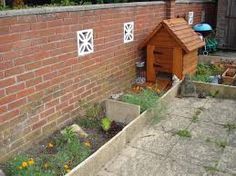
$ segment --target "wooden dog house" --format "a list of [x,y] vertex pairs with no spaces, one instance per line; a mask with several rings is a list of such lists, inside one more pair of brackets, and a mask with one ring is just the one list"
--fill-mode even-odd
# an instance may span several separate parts
[[141,45],[140,48],[147,47],[147,81],[154,82],[156,81],[156,77],[159,72],[165,72],[175,74],[179,79],[183,79],[185,74],[193,74],[196,70],[197,63],[198,59],[198,48],[203,47],[205,43],[200,38],[198,34],[194,32],[194,31],[187,23],[183,18],[174,18],[176,19],[163,20],[155,29],[146,39]]

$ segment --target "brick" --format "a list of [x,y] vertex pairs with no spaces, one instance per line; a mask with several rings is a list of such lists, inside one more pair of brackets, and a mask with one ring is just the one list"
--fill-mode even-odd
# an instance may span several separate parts
[[8,105],[8,110],[11,110],[16,108],[20,106],[23,106],[26,102],[26,98],[21,98],[23,99],[19,99],[14,102],[13,102],[9,104]]
[[41,120],[36,123],[32,125],[32,130],[34,130],[40,128],[44,125],[45,125],[47,121],[44,119]]
[[29,31],[30,29],[30,24],[17,24],[15,25],[11,25],[10,28],[10,32],[15,33],[13,32],[18,32]]
[[6,93],[9,94],[10,94],[21,91],[22,90],[25,88],[25,84],[23,83],[19,83],[21,84],[17,84],[6,88]]
[[18,34],[12,34],[8,35],[4,35],[0,36],[0,45],[3,44],[10,43],[11,42],[15,42],[19,40],[20,40],[20,35]]
[[42,77],[39,77],[31,79],[27,81],[26,82],[26,87],[29,87],[34,86],[41,83],[42,81]]
[[[7,112],[7,106],[0,106],[0,114],[2,114],[6,112]],[[0,129],[0,131],[1,131],[1,130]]]
[[0,80],[0,88],[2,88],[12,85],[16,83],[15,78],[8,78],[6,79]]
[[22,81],[26,81],[26,80],[34,78],[34,72],[27,72],[29,73],[24,73],[18,76],[17,75],[17,80],[18,82]]
[[55,112],[55,108],[51,108],[45,111],[40,114],[40,118],[42,119],[46,117],[47,117]]
[[24,72],[24,70],[25,70],[23,66],[17,66],[19,67],[14,67],[5,71],[5,75],[6,77],[16,75]]
[[1,115],[0,116],[0,123],[2,123],[15,117],[18,115],[19,115],[19,110],[17,109],[12,111],[11,111],[7,113],[5,113]]
[[17,93],[17,97],[18,99],[24,97],[28,96],[34,93],[35,91],[35,89],[33,88],[28,88],[26,89],[25,89]]
[[14,95],[9,95],[2,98],[0,98],[0,106],[11,102],[15,100],[16,100],[16,94],[12,94]]
[[57,128],[57,124],[56,121],[53,121],[49,123],[42,127],[42,132],[43,134],[47,134],[53,131]]
[[51,67],[49,65],[48,67],[44,67],[35,71],[35,75],[38,76],[44,75],[50,72],[51,71]]
[[26,70],[33,70],[41,67],[42,65],[42,61],[39,61],[35,62],[25,65]]

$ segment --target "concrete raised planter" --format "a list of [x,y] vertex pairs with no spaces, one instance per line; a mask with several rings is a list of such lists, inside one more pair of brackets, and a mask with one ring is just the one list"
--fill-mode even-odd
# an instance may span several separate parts
[[[128,123],[126,127],[115,136],[111,139],[94,153],[81,163],[75,167],[75,168],[65,176],[93,176],[110,160],[118,153],[123,149],[126,144],[130,142],[131,139],[147,125],[151,123],[152,119],[154,116],[154,109],[149,109],[141,114],[140,114],[140,107],[135,105],[127,104],[129,103],[120,102],[113,100],[106,100],[106,108],[112,108],[108,110],[107,115],[114,120],[126,122]],[[170,101],[175,97],[178,91],[180,83],[178,83],[160,98],[160,102],[168,103]],[[113,113],[121,113],[120,115],[116,115]],[[133,115],[138,115],[134,118]],[[129,107],[131,111],[129,113]]]
[[204,92],[208,94],[216,94],[216,97],[221,98],[232,99],[236,99],[236,87],[234,86],[225,85],[219,84],[206,83],[194,81],[194,83],[196,86],[198,92]]

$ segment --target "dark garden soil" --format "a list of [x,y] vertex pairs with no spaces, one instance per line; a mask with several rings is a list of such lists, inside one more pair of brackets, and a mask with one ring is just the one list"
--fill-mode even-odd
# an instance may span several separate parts
[[[91,144],[90,150],[91,148],[91,154],[98,150],[98,149],[113,137],[122,130],[125,126],[125,124],[123,123],[115,122],[113,121],[110,129],[106,132],[103,131],[101,127],[91,128],[83,128],[83,130],[89,135],[87,136],[89,137],[85,138],[78,137],[81,143],[85,143],[86,142],[90,144]],[[56,147],[51,147],[49,146],[50,144],[55,145],[55,142],[57,139],[61,134],[60,130],[59,130],[55,132],[47,138],[43,140],[37,144],[34,144],[35,146],[24,153],[30,154],[36,156],[47,153],[48,154],[53,154],[57,153],[57,151]]]

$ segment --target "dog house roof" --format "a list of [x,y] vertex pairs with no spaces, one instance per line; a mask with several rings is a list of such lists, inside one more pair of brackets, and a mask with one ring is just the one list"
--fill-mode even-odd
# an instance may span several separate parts
[[201,40],[199,36],[187,23],[185,19],[181,18],[175,18],[173,19],[163,20],[154,30],[145,40],[140,46],[140,48],[144,48],[152,38],[153,37],[154,37],[156,33],[163,28],[165,28],[168,32],[175,40],[181,47],[186,53],[188,53],[199,48],[204,46],[205,45],[204,41]]

